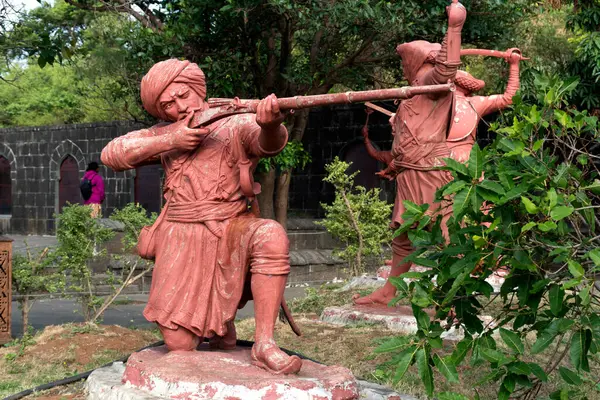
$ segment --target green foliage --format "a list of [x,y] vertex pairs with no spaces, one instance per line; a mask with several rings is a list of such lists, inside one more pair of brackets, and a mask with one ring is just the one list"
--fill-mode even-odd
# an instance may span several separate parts
[[274,157],[260,159],[257,168],[257,172],[267,172],[271,170],[271,168],[276,168],[278,172],[290,171],[296,168],[304,169],[307,163],[311,162],[311,156],[304,148],[303,144],[298,141],[289,141],[282,151]]
[[86,321],[90,320],[97,309],[102,303],[102,299],[95,295],[92,280],[92,272],[87,263],[94,258],[105,253],[105,249],[100,250],[102,244],[115,236],[113,231],[100,225],[97,219],[92,218],[90,213],[91,207],[75,204],[63,207],[62,212],[56,216],[58,223],[56,232],[58,243],[55,253],[57,258],[60,271],[67,275],[67,292],[78,292],[78,300],[82,306],[83,315]]
[[34,302],[32,295],[42,293],[54,293],[64,289],[65,283],[64,275],[60,273],[53,263],[55,257],[47,248],[37,254],[33,254],[26,240],[26,255],[22,255],[18,254],[14,256],[12,268],[12,288],[21,295],[17,301],[22,313],[23,332],[28,332],[28,318],[29,312]]
[[333,162],[325,166],[328,176],[323,180],[332,184],[336,193],[334,202],[330,205],[321,204],[325,211],[325,218],[320,224],[324,226],[331,235],[341,241],[346,247],[336,253],[350,264],[352,274],[356,276],[364,271],[363,257],[368,256],[380,257],[383,250],[382,245],[389,242],[391,238],[391,231],[388,226],[392,206],[379,198],[380,189],[372,189],[368,191],[363,187],[354,185],[354,179],[359,172],[359,170],[349,175],[345,173],[351,164],[341,161],[336,157]]
[[[394,367],[400,376],[415,362],[429,396],[433,396],[434,390],[430,369],[433,365],[450,382],[457,378],[458,367],[469,359],[472,366],[488,365],[490,373],[480,384],[498,383],[498,398],[534,398],[551,373],[558,372],[567,385],[579,385],[591,370],[600,341],[598,309],[600,300],[594,280],[600,266],[598,212],[600,198],[597,148],[600,138],[597,118],[564,105],[564,96],[574,90],[575,83],[556,82],[546,86],[543,79],[537,90],[539,103],[532,105],[518,102],[506,123],[491,126],[498,133],[495,142],[483,150],[474,144],[467,166],[448,159],[444,168],[451,172],[455,179],[437,192],[437,199],[453,199],[453,214],[448,223],[449,241],[441,235],[440,218],[433,224],[426,212],[428,205],[420,206],[408,202],[403,224],[398,231],[407,231],[416,251],[404,260],[431,267],[430,271],[411,275],[415,280],[408,284],[401,277],[390,279],[398,289],[397,300],[407,299],[411,301],[418,326],[416,337],[389,348],[395,355]],[[434,352],[440,345],[440,335],[454,323],[462,327],[466,334],[451,356],[441,360]],[[498,294],[485,279],[501,266],[510,270]],[[531,355],[548,351],[549,362],[540,365],[532,360]],[[570,398],[578,398],[578,388],[565,386]],[[491,314],[495,324],[485,324],[478,316]],[[426,306],[435,308],[435,319],[431,319],[423,310]],[[492,302],[500,302],[501,308],[495,311],[489,307]],[[531,347],[525,344],[528,336],[537,337]],[[559,390],[551,398],[563,398]],[[565,366],[568,357],[571,366]]]
[[152,213],[149,217],[147,212],[140,204],[134,203],[130,203],[121,209],[115,209],[111,215],[110,219],[124,224],[124,235],[122,242],[125,249],[132,249],[137,243],[138,237],[141,230],[144,226],[152,225],[157,217],[157,213]]

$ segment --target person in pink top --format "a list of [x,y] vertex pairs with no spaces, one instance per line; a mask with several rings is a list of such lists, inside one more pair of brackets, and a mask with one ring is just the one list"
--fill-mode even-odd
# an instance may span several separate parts
[[101,205],[105,198],[105,191],[103,179],[99,173],[99,166],[97,162],[90,162],[84,175],[82,181],[88,180],[91,184],[91,196],[83,202],[85,205],[89,205],[92,209],[91,215],[93,219],[101,216]]

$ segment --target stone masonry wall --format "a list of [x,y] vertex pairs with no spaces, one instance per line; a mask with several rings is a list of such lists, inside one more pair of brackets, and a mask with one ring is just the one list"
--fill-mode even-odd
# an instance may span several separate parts
[[[0,129],[0,155],[8,159],[11,165],[12,215],[3,217],[0,231],[12,233],[53,234],[55,227],[54,214],[58,212],[58,194],[61,162],[70,154],[76,161],[81,179],[89,162],[100,161],[100,151],[112,139],[139,127],[131,123],[110,122],[108,123],[79,124],[60,126],[37,127]],[[104,206],[104,215],[109,215],[115,207],[121,207],[132,200],[133,171],[116,173],[111,169],[101,165],[100,172],[105,179],[107,197]]]

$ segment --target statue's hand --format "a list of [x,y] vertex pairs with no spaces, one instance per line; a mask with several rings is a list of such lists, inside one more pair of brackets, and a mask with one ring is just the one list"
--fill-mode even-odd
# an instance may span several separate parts
[[505,60],[510,64],[518,64],[522,58],[522,54],[519,48],[511,48],[507,50],[506,50],[505,54],[506,54]]
[[167,129],[173,149],[182,150],[193,150],[198,147],[198,146],[210,132],[210,130],[206,128],[190,128],[189,124],[196,110],[192,110],[184,119],[160,128],[161,129]]
[[384,169],[386,170],[381,170],[375,173],[375,175],[379,176],[380,178],[384,178],[390,180],[390,181],[394,179],[394,176],[390,173],[392,172],[387,170],[389,169]]
[[275,131],[280,126],[286,116],[280,112],[279,105],[277,101],[277,98],[273,93],[259,102],[258,107],[257,105],[256,120],[257,124],[264,130],[269,131]]
[[452,0],[452,3],[446,8],[448,16],[448,28],[462,29],[463,26],[466,19],[467,12],[464,6],[456,0]]

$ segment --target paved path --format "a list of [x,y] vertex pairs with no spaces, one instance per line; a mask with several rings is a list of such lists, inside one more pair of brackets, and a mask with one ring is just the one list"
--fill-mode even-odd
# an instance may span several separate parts
[[[35,302],[30,312],[29,320],[32,327],[36,330],[40,330],[49,325],[56,325],[71,322],[84,322],[80,311],[80,307],[73,299],[42,299]],[[156,327],[153,323],[146,321],[142,314],[148,295],[144,294],[120,296],[119,300],[128,300],[128,304],[118,304],[108,309],[104,314],[103,324],[116,324],[124,327],[149,328]],[[12,337],[20,337],[22,333],[22,322],[21,313],[16,302],[12,303]],[[286,288],[285,297],[289,300],[298,297],[304,297],[305,289],[301,287]],[[242,319],[254,316],[253,302],[249,302],[243,309],[238,310],[237,318]]]
[[40,235],[18,235],[10,234],[5,236],[13,239],[13,252],[20,254],[25,254],[26,250],[26,242],[32,252],[37,252],[41,251],[46,247],[54,247],[57,245],[57,241],[56,236]]

